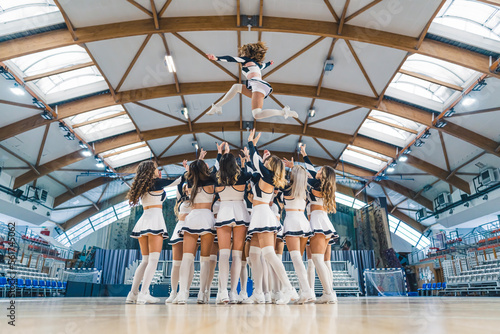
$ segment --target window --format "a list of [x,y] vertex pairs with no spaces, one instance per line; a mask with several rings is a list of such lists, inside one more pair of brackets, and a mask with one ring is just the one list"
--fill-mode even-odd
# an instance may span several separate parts
[[475,1],[459,0],[453,0],[447,2],[443,7],[434,20],[433,23],[437,23],[459,30],[465,31],[469,33],[493,40],[500,41],[500,12],[499,8],[488,4]]
[[385,166],[390,159],[382,155],[368,150],[353,146],[349,145],[342,155],[342,159],[346,162],[358,165],[365,168],[378,171]]
[[2,25],[2,29],[0,35],[4,36],[38,28],[64,23],[64,20],[58,8],[52,0],[0,0],[0,24]]
[[448,99],[454,92],[452,89],[424,80],[407,75],[398,73],[395,77],[390,85],[393,88],[401,90],[407,92],[411,94],[417,95],[426,99],[435,101],[439,103],[444,104]]

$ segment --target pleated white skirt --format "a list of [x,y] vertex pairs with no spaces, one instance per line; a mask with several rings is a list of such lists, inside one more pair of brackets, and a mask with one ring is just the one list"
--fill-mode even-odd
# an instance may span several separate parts
[[185,231],[191,234],[197,234],[202,235],[208,233],[215,234],[216,232],[214,227],[215,223],[214,217],[212,211],[208,209],[193,209],[187,216],[185,219],[184,225],[181,227],[180,232],[182,235]]
[[278,225],[277,220],[275,215],[269,206],[264,204],[260,204],[262,205],[257,205],[252,208],[252,213],[248,233],[250,237],[255,233],[272,232],[276,233],[278,230]]
[[142,215],[136,223],[132,231],[130,236],[133,238],[138,238],[145,235],[161,235],[165,239],[169,238],[165,222],[163,215],[162,208],[151,208],[144,211]]
[[230,227],[239,226],[248,226],[250,222],[250,216],[247,209],[246,205],[244,201],[221,201],[215,225],[216,229],[217,228],[225,226],[232,226]]
[[307,219],[303,212],[295,211],[287,211],[286,216],[284,222],[284,236],[310,237],[313,234],[312,231],[310,222]]
[[321,210],[315,210],[311,212],[310,220],[310,224],[313,234],[324,234],[326,238],[331,238],[335,230],[326,212]]

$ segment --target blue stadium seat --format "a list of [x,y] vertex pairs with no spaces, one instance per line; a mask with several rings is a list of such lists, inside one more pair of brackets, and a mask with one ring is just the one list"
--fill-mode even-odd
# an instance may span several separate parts
[[21,293],[20,295],[22,298],[23,294],[23,293],[25,286],[23,279],[19,278],[17,280],[17,284],[16,288],[21,290]]
[[39,289],[43,289],[44,295],[45,296],[46,296],[46,292],[45,281],[43,280],[39,280]]
[[423,295],[424,292],[426,288],[427,284],[425,282],[422,286],[422,288],[420,288],[417,290],[419,294],[419,295]]
[[52,293],[53,289],[52,284],[50,280],[46,280],[45,282],[46,288],[49,292],[51,297],[53,295],[53,291]]
[[32,297],[32,283],[31,279],[25,279],[25,289],[29,291]]
[[431,296],[435,295],[434,294],[435,289],[436,290],[437,283],[432,283],[432,287],[430,289]]
[[63,285],[61,281],[57,281],[57,290],[62,291],[63,289]]
[[2,297],[6,297],[6,293],[8,286],[6,277],[2,277],[4,276],[0,277],[0,289],[2,289]]
[[32,293],[33,295],[33,291],[36,290],[36,294],[34,295],[38,296],[39,285],[38,280],[34,279],[32,282]]

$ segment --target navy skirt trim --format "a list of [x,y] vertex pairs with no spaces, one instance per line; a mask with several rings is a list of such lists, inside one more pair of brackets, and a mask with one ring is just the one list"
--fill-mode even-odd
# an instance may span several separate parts
[[180,230],[180,233],[184,233],[186,232],[192,234],[203,234],[207,233],[216,234],[216,231],[215,231],[211,229],[191,229],[185,226]]
[[296,236],[305,237],[309,237],[313,235],[313,232],[294,231],[293,231],[286,231],[288,232],[284,232],[284,237],[289,236]]
[[130,237],[134,238],[138,238],[142,236],[150,234],[153,235],[163,235],[161,236],[165,239],[169,238],[168,232],[164,230],[154,230],[149,229],[145,230],[142,230],[138,232],[132,232],[130,236]]
[[177,239],[173,239],[169,240],[168,244],[170,245],[174,245],[178,243],[183,242],[183,238],[175,238]]
[[229,220],[220,222],[216,222],[214,226],[217,228],[232,224],[233,223],[238,226],[249,226],[250,222],[242,221],[237,221],[234,219]]
[[269,227],[271,226],[267,226],[265,227],[259,228],[255,228],[251,230],[248,231],[248,234],[251,235],[255,233],[273,232],[275,233],[278,231],[278,227],[277,226]]
[[329,236],[333,235],[334,232],[330,230],[326,231],[322,230],[313,230],[312,233],[312,235],[319,234],[324,234],[325,236]]

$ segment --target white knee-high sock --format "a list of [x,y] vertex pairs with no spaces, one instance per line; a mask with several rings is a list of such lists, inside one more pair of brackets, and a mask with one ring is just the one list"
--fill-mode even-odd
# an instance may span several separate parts
[[206,292],[207,290],[210,294],[210,291],[213,279],[215,274],[215,270],[217,265],[217,255],[213,255],[215,254],[211,255],[210,256],[210,263],[209,274],[205,289]]
[[149,288],[152,280],[156,271],[158,262],[160,256],[160,252],[151,252],[153,253],[149,253],[149,257],[147,266],[144,273],[143,283],[141,287],[141,292],[145,294],[149,294]]
[[246,292],[247,290],[248,276],[247,261],[241,261],[240,283],[240,290]]
[[173,260],[172,264],[171,275],[171,290],[173,293],[177,293],[177,291],[179,280],[180,269],[181,263],[183,261]]
[[180,268],[179,281],[179,292],[181,293],[189,291],[191,284],[192,280],[192,276],[191,272],[194,272],[194,255],[190,253],[184,253],[182,259]]
[[[221,292],[227,290],[228,279],[229,275],[229,261],[231,250],[229,249],[220,249],[219,252],[219,278],[218,282],[219,292]],[[233,265],[234,267],[234,263],[233,261]]]
[[261,262],[263,275],[262,284],[262,289],[264,293],[268,293],[270,289],[269,288],[269,265],[262,254],[261,255]]
[[147,255],[143,255],[142,258],[141,262],[135,271],[132,285],[131,290],[136,295],[139,291],[139,286],[143,278],[148,262],[149,256]]
[[207,281],[209,277],[210,273],[210,257],[208,256],[204,257],[200,255],[200,291],[204,293],[206,289],[207,285]]
[[252,110],[252,114],[255,119],[262,119],[271,117],[276,116],[284,116],[284,114],[285,114],[283,110],[272,109],[268,109],[256,108]]
[[278,278],[285,289],[291,289],[292,287],[285,270],[283,263],[277,257],[273,246],[267,246],[262,249],[262,253],[266,259],[270,264],[274,270]]
[[297,274],[301,290],[304,294],[310,291],[310,287],[308,282],[307,273],[307,272],[304,265],[300,251],[296,250],[295,251],[291,251],[290,254],[296,274]]
[[310,288],[314,291],[315,291],[315,278],[316,274],[315,273],[315,267],[314,263],[312,259],[310,259],[306,262],[308,263],[307,270],[308,280]]
[[328,294],[331,293],[332,289],[332,282],[330,282],[330,276],[327,268],[324,261],[324,254],[312,254],[312,259],[315,265],[318,276],[322,284],[324,292]]
[[262,293],[262,286],[263,272],[261,259],[261,255],[262,251],[259,247],[251,246],[250,245],[249,255],[250,256],[252,265],[251,264],[252,273],[252,277],[254,285],[254,289],[255,293]]
[[279,280],[276,275],[271,265],[266,261],[266,263],[268,267],[268,283],[270,292],[272,292],[276,293],[277,291],[277,287],[279,283]]
[[[282,289],[282,285],[276,273],[273,268],[273,272],[276,292],[281,291]],[[282,263],[282,254],[276,253],[276,256],[281,263]]]
[[231,293],[236,296],[238,282],[242,268],[242,251],[234,250],[232,250],[232,262],[230,272],[231,270]]
[[235,97],[237,94],[242,92],[242,89],[243,85],[241,84],[234,84],[230,89],[224,96],[220,101],[215,104],[216,106],[221,107]]
[[332,285],[333,288],[333,272],[332,268],[331,261],[324,261],[327,268],[329,274],[329,278]]

